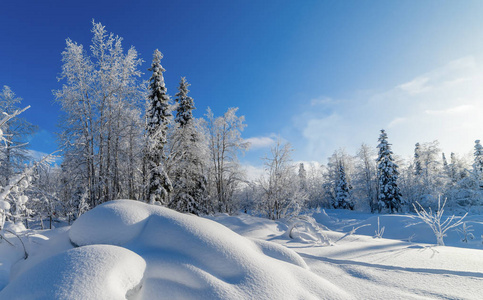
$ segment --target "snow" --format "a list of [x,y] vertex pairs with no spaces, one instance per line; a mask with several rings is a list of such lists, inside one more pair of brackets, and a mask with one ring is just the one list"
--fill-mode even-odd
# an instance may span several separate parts
[[29,271],[23,273],[13,280],[9,284],[0,294],[0,299],[125,299],[126,295],[138,289],[146,266],[145,261],[138,255],[133,252],[121,247],[109,245],[93,245],[68,250],[44,260],[32,267]]
[[345,292],[309,271],[303,259],[294,252],[282,246],[263,241],[254,242],[237,234],[225,227],[213,221],[191,215],[181,214],[166,208],[128,200],[118,200],[104,204],[81,216],[73,225],[70,231],[70,238],[73,243],[80,246],[98,244],[120,245],[135,252],[145,259],[148,265],[139,295],[140,299],[152,299],[161,293],[168,298],[180,297],[184,299],[245,299],[249,298],[262,299],[267,294],[279,299],[286,297],[310,299],[324,298],[341,299],[349,297]]
[[[451,229],[445,239],[446,247],[434,246],[436,239],[431,229],[414,215],[378,215],[342,210],[327,210],[289,221],[275,221],[242,214],[232,216],[221,214],[207,218],[178,213],[166,208],[129,200],[117,200],[103,204],[84,214],[70,227],[41,231],[24,230],[21,235],[30,257],[23,261],[19,240],[6,232],[6,236],[16,247],[0,242],[0,299],[265,299],[481,299],[481,288],[483,281],[483,262],[481,233],[483,229],[483,215],[469,215],[466,224],[473,226],[474,239],[463,243],[460,234]],[[374,238],[378,219],[385,230],[382,238]],[[316,242],[322,237],[331,241],[327,243]],[[306,225],[292,227],[291,221]],[[291,230],[293,239],[286,233]]]
[[0,200],[0,210],[8,211],[9,210],[11,206],[10,203],[6,202],[8,201]]
[[[482,241],[479,237],[473,244],[463,243],[456,232],[448,231],[448,244],[477,249],[468,249],[452,247],[434,247],[436,240],[430,228],[413,215],[377,215],[344,210],[329,210],[313,214],[314,219],[318,221],[321,228],[329,228],[333,230],[324,230],[324,234],[331,239],[333,247],[314,243],[315,237],[311,241],[305,242],[300,239],[288,239],[285,227],[278,222],[246,215],[230,216],[221,215],[211,218],[242,234],[273,241],[294,250],[305,260],[311,271],[323,278],[343,288],[347,292],[359,299],[425,299],[429,298],[448,299],[481,299],[481,288],[483,281],[483,268]],[[382,239],[374,238],[378,216],[382,226],[387,227]],[[483,225],[482,216],[472,216],[473,224]],[[413,235],[417,243],[400,240]],[[474,232],[483,232],[483,227],[477,227]],[[359,227],[354,234],[349,234],[353,229]]]

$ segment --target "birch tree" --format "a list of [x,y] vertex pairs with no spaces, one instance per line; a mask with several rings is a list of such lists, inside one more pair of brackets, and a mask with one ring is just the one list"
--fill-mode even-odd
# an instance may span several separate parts
[[[128,177],[123,175],[125,171],[134,170],[134,165],[139,163],[139,156],[133,149],[141,147],[132,138],[134,129],[136,135],[141,135],[142,131],[139,108],[141,97],[139,78],[142,73],[137,69],[142,62],[133,46],[126,53],[122,46],[122,38],[106,31],[105,27],[93,21],[92,26],[93,39],[88,51],[81,45],[67,38],[65,50],[62,54],[62,70],[59,80],[64,82],[62,89],[54,92],[57,101],[61,106],[63,114],[59,139],[64,152],[64,164],[63,172],[79,174],[75,178],[76,189],[86,189],[88,204],[93,207],[107,200],[133,195],[133,191],[122,187],[130,186]],[[65,201],[74,194],[65,195]],[[131,165],[125,169],[126,161]],[[74,168],[69,171],[64,167]]]
[[248,148],[249,144],[242,139],[241,134],[245,126],[243,116],[238,117],[236,114],[238,108],[231,108],[220,117],[215,118],[213,113],[209,107],[206,116],[207,120],[205,124],[210,160],[209,173],[209,188],[213,203],[214,209],[219,212],[230,213],[234,212],[236,208],[233,196],[235,191],[243,179],[243,174],[239,165],[237,156]]

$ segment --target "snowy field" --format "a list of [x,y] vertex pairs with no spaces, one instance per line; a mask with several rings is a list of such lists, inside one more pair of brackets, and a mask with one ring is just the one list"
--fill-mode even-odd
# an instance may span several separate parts
[[[445,239],[446,246],[435,246],[436,239],[429,227],[413,215],[376,215],[340,210],[331,210],[314,213],[312,217],[301,218],[288,222],[274,221],[242,214],[236,216],[220,215],[204,218],[178,213],[165,208],[128,200],[108,202],[86,213],[71,226],[50,230],[26,231],[9,223],[10,230],[17,232],[24,242],[28,255],[26,260],[19,239],[9,233],[4,234],[15,247],[2,240],[0,244],[0,299],[482,299],[483,281],[483,215],[472,214],[466,218],[467,242],[461,232],[449,231]],[[382,238],[375,238],[378,231]]]

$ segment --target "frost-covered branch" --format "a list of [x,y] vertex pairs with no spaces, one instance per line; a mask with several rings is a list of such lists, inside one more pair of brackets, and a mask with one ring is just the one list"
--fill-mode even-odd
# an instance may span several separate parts
[[449,229],[454,228],[459,226],[463,223],[463,219],[467,216],[468,212],[459,219],[460,220],[455,220],[455,215],[446,218],[446,220],[442,221],[444,211],[444,207],[446,203],[446,198],[441,206],[440,199],[438,197],[438,210],[433,213],[430,207],[429,211],[425,210],[417,201],[418,208],[413,204],[414,209],[418,215],[420,219],[430,226],[434,233],[436,237],[438,246],[444,246],[444,239],[445,234]]

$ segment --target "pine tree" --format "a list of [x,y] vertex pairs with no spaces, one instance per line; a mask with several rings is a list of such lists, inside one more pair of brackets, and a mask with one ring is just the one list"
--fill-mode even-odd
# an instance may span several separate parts
[[448,163],[444,152],[442,154],[443,165],[443,169],[445,173],[448,177],[448,178],[452,178],[450,176],[450,167]]
[[474,160],[473,169],[476,174],[481,175],[483,172],[483,147],[480,143],[480,140],[476,140],[475,143],[474,150],[475,148],[474,156]]
[[162,72],[166,71],[160,63],[163,56],[160,51],[156,49],[153,55],[153,61],[150,69],[153,73],[150,79],[150,83],[149,87],[150,93],[148,97],[150,104],[146,115],[147,121],[147,147],[146,152],[148,167],[148,191],[149,203],[154,204],[157,200],[163,205],[167,205],[169,200],[169,195],[172,191],[172,184],[164,168],[165,155],[164,154],[164,147],[167,142],[167,132],[170,114],[169,107],[169,97],[166,92],[166,89]]
[[420,144],[418,143],[415,144],[414,159],[414,171],[416,176],[420,176],[422,174],[421,155],[421,151]]
[[176,100],[179,104],[175,121],[177,126],[173,138],[174,142],[172,154],[173,166],[172,176],[173,180],[173,198],[169,206],[179,211],[197,214],[209,212],[206,207],[207,193],[207,179],[203,171],[207,154],[207,150],[201,135],[197,130],[191,111],[195,108],[193,99],[187,95],[189,91],[188,88],[189,85],[183,77],[178,88],[179,92]]
[[399,188],[397,185],[397,181],[399,173],[397,164],[394,161],[392,155],[393,153],[387,140],[387,135],[383,129],[381,132],[379,139],[379,144],[377,147],[379,151],[377,162],[378,162],[379,195],[378,197],[379,201],[380,210],[384,207],[388,208],[390,213],[400,211],[402,202],[401,195]]
[[457,179],[458,172],[457,167],[457,161],[455,153],[451,152],[450,157],[450,164],[449,166],[450,178],[453,183],[456,183]]
[[178,88],[179,92],[175,95],[176,97],[175,101],[179,103],[177,110],[175,121],[180,124],[181,127],[184,127],[192,118],[193,120],[192,110],[195,109],[194,102],[192,98],[187,95],[189,92],[188,87],[191,85],[187,82],[185,77],[182,77]]
[[307,173],[304,167],[304,164],[302,163],[299,164],[299,169],[298,174],[300,182],[300,189],[304,191],[307,189]]
[[335,199],[334,208],[351,209],[351,211],[354,207],[354,205],[350,198],[351,198],[350,192],[351,188],[347,181],[344,166],[342,163],[339,163],[338,175],[338,179],[336,183],[335,194]]

